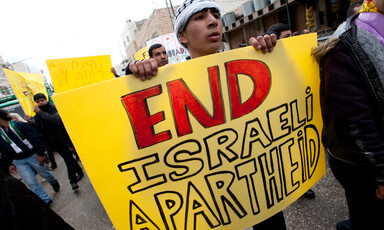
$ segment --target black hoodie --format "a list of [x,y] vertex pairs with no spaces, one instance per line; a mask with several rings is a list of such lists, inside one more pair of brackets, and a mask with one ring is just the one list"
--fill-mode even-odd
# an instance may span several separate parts
[[42,110],[36,114],[35,119],[35,123],[38,129],[42,135],[44,139],[48,142],[52,142],[58,138],[62,141],[68,142],[68,140],[70,141],[69,137],[63,123],[57,110],[54,104],[53,104],[48,101],[46,105],[38,107]]

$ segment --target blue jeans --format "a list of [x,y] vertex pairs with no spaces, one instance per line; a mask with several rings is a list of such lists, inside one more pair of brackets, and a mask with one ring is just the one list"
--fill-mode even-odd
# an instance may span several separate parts
[[38,182],[35,176],[35,171],[43,178],[47,180],[51,184],[56,184],[57,180],[53,173],[46,168],[45,164],[42,166],[39,165],[39,161],[37,159],[38,154],[34,154],[29,157],[22,159],[14,160],[14,164],[18,170],[19,174],[28,188],[38,196],[42,200],[46,203],[50,200],[50,197]]

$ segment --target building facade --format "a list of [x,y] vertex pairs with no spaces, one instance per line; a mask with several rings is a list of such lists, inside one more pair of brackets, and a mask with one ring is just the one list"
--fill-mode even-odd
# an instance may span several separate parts
[[[224,27],[223,31],[225,39],[228,43],[230,49],[238,48],[242,40],[248,41],[250,37],[264,34],[270,26],[276,23],[285,23],[291,26],[292,32],[296,31],[300,32],[304,29],[310,29],[311,32],[316,32],[319,38],[330,35],[337,27],[341,23],[346,20],[346,13],[350,4],[357,0],[272,0],[268,1],[262,0],[254,0],[243,3],[242,12],[242,16],[233,12],[234,16],[228,18],[233,20],[225,20],[227,15],[223,16],[224,21],[223,23]],[[307,27],[307,13],[308,9],[313,15],[313,27]],[[251,3],[253,3],[253,10]]]
[[[145,18],[144,20],[143,20],[136,22],[130,20],[126,20],[126,24],[121,35],[121,37],[126,53],[129,52],[126,50],[137,50],[136,37],[136,33],[140,30],[142,25],[143,25],[146,20]],[[130,62],[135,61],[129,55],[128,57],[128,61]]]
[[[337,27],[341,23],[346,20],[346,13],[350,4],[357,0],[215,0],[221,9],[223,28],[223,44],[220,50],[226,50],[238,48],[242,41],[248,42],[250,37],[256,37],[265,33],[270,26],[276,23],[285,23],[291,26],[292,32],[297,31],[299,32],[305,29],[310,29],[311,32],[316,32],[320,38],[329,36]],[[136,30],[135,39],[131,41],[126,49],[127,58],[131,61],[135,60],[133,55],[144,46],[147,41],[158,36],[173,32],[173,17],[172,11],[165,8],[155,10],[149,18],[142,24],[141,28]],[[308,28],[308,10],[312,16],[313,23]],[[175,12],[178,7],[174,7]]]
[[[137,51],[146,46],[146,42],[161,35],[167,34],[173,32],[173,24],[174,18],[172,10],[167,8],[163,8],[161,9],[157,9],[152,13],[148,19],[144,21],[140,28],[136,30],[135,39],[129,43],[125,50],[129,61],[134,61],[134,55]],[[174,7],[174,11],[176,11],[178,7]]]

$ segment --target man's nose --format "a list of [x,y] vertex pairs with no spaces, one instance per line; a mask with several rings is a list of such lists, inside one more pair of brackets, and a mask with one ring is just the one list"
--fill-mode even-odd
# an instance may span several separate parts
[[208,26],[211,28],[212,27],[217,27],[218,25],[218,20],[213,14],[209,13],[207,17],[208,22]]

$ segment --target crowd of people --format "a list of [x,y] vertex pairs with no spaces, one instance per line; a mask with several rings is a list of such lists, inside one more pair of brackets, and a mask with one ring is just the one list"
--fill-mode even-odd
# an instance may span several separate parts
[[[348,20],[339,27],[331,39],[313,49],[312,53],[321,66],[320,83],[320,101],[324,125],[322,133],[322,140],[328,154],[331,170],[344,189],[349,211],[349,219],[336,224],[337,230],[358,229],[384,229],[384,79],[384,0],[366,0],[355,3],[350,7]],[[56,177],[45,166],[46,159],[45,152],[49,149],[58,151],[66,163],[69,181],[74,191],[78,189],[78,182],[84,175],[81,168],[73,157],[75,150],[67,134],[55,107],[46,98],[44,94],[36,94],[34,99],[37,104],[35,108],[36,115],[33,119],[26,114],[25,118],[27,122],[13,121],[8,112],[0,109],[0,129],[1,167],[4,171],[1,175],[0,188],[3,184],[4,178],[9,178],[8,171],[15,172],[16,168],[27,187],[48,206],[52,204],[52,200],[36,180],[35,172],[39,174],[51,184],[54,191],[59,191],[60,187]],[[190,53],[190,60],[215,53],[219,50],[222,40],[221,10],[213,0],[187,0],[178,8],[175,19],[174,28],[177,39]],[[160,44],[155,44],[149,48],[150,59],[131,63],[127,66],[126,74],[132,74],[144,81],[156,76],[159,67],[169,64],[165,47]],[[255,48],[255,52],[272,52],[277,40],[310,32],[293,33],[288,25],[278,23],[269,28],[266,34],[249,38],[249,44]],[[282,211],[261,223],[254,225],[252,229],[287,229]],[[310,189],[305,196],[313,198],[316,194]],[[10,179],[10,183],[18,183]],[[114,75],[118,76],[113,68]],[[58,224],[62,221],[58,218]]]
[[[46,96],[42,93],[38,93],[33,97],[37,105],[33,108],[36,114],[32,119],[27,113],[24,117],[25,121],[19,114],[10,114],[5,109],[0,109],[0,196],[0,218],[5,229],[74,229],[49,208],[54,202],[37,180],[35,174],[38,174],[50,184],[54,192],[59,192],[60,188],[59,182],[52,171],[58,166],[53,156],[53,151],[57,151],[64,160],[67,168],[69,182],[74,192],[79,189],[78,182],[84,175],[83,171],[77,161],[78,157],[75,149],[62,122],[59,114],[54,105],[47,100]],[[48,169],[47,161],[47,155],[50,159],[52,168]],[[21,178],[22,182],[13,177],[17,172]],[[25,186],[29,187],[29,191]]]

